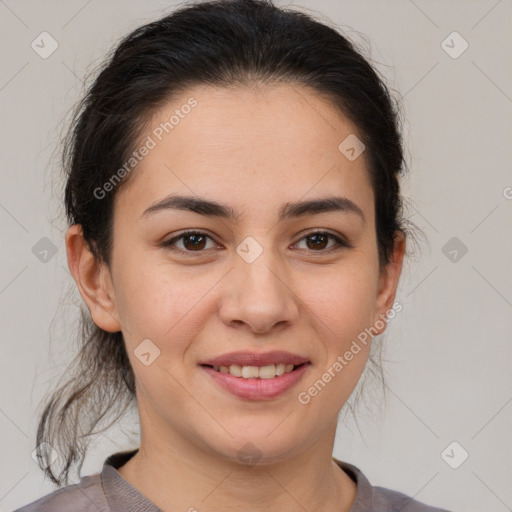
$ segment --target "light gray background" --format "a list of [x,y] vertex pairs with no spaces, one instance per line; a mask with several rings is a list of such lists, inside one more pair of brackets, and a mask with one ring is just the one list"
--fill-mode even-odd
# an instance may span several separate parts
[[[398,489],[422,501],[460,512],[512,510],[512,380],[511,376],[512,244],[512,199],[511,150],[512,75],[512,4],[510,0],[436,1],[417,0],[373,1],[297,1],[293,5],[318,11],[360,42],[359,31],[371,40],[371,56],[392,86],[402,93],[407,120],[405,135],[411,173],[403,191],[413,201],[408,213],[430,239],[417,260],[408,263],[397,299],[405,306],[386,332],[388,400],[382,420],[360,414],[362,437],[353,421],[339,427],[334,456],[359,466],[374,484]],[[1,436],[0,511],[12,510],[54,490],[32,459],[41,397],[55,386],[72,354],[73,307],[59,305],[70,282],[63,240],[64,225],[54,199],[61,193],[50,157],[56,147],[65,116],[81,94],[83,74],[97,64],[116,40],[141,24],[154,19],[176,3],[159,1],[0,1],[1,65],[0,82],[2,185],[0,189],[0,221],[2,232],[0,288],[2,343],[0,422]],[[83,475],[100,471],[103,460],[112,452],[137,447],[137,437],[128,438],[127,430],[136,430],[134,415],[96,440],[83,469]],[[48,59],[42,59],[31,47],[31,43],[42,31],[48,31],[60,46]],[[440,454],[454,440],[469,453],[469,458],[457,469],[450,468]],[[455,30],[470,44],[464,53],[453,60],[440,45]],[[42,237],[50,238],[58,249],[56,255],[44,264],[31,250]],[[455,264],[441,250],[454,235],[469,249]]]

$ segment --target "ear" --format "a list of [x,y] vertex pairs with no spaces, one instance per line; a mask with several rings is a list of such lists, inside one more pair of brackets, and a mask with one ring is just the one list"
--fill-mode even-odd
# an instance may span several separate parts
[[[406,243],[405,234],[401,231],[397,231],[394,240],[394,248],[388,264],[381,267],[380,271],[377,298],[376,299],[376,314],[372,328],[372,332],[376,335],[380,334],[385,331],[387,324],[386,320],[387,314],[393,307],[397,288],[402,269]],[[381,328],[377,327],[381,324]]]
[[83,236],[81,225],[76,224],[69,228],[65,236],[68,266],[83,299],[86,303],[95,324],[102,329],[109,332],[116,332],[122,329],[117,319],[112,282],[109,269],[92,254]]

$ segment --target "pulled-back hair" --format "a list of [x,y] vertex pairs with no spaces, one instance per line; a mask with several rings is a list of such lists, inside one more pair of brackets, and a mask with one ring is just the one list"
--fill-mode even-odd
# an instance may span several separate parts
[[[129,158],[154,115],[163,106],[189,87],[199,84],[221,86],[243,85],[252,86],[282,82],[310,88],[351,121],[358,130],[358,136],[364,144],[369,174],[375,197],[375,219],[380,265],[388,265],[397,232],[405,233],[399,177],[405,166],[400,130],[399,102],[393,99],[379,74],[348,39],[337,30],[301,12],[277,7],[269,0],[215,0],[183,6],[169,15],[138,28],[123,39],[111,53],[75,110],[69,131],[63,141],[62,164],[65,174],[65,210],[69,225],[80,224],[88,247],[98,260],[110,266],[111,260],[114,198],[137,170],[127,174],[120,184],[100,196],[97,192]],[[37,435],[38,454],[45,473],[56,485],[68,484],[70,465],[79,462],[79,471],[84,461],[89,438],[95,426],[106,416],[118,413],[112,423],[120,417],[135,400],[135,380],[121,332],[106,332],[94,324],[88,311],[82,307],[79,335],[80,349],[68,381],[52,393],[40,418]],[[45,443],[56,449],[62,462],[62,471],[58,474],[50,460],[51,454]],[[371,352],[369,362],[378,365]]]

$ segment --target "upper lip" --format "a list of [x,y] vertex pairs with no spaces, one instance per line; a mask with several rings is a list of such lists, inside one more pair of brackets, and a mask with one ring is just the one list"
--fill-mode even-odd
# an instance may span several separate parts
[[204,361],[199,364],[214,366],[228,366],[232,365],[247,366],[265,366],[275,364],[291,364],[298,365],[309,362],[308,358],[292,353],[284,351],[273,351],[260,353],[245,351],[238,351],[221,355],[209,360]]

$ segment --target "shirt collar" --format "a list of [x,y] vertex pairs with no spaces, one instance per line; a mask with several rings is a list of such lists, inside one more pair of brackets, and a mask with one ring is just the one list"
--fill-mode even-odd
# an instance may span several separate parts
[[137,453],[138,449],[131,451],[117,452],[110,456],[105,460],[101,474],[103,489],[112,512],[162,512],[159,508],[123,478],[117,469],[123,465]]
[[[101,474],[102,485],[108,502],[111,508],[112,512],[161,512],[161,510],[122,477],[116,469],[123,465],[137,453],[138,449],[130,451],[118,452],[111,455],[105,460]],[[372,498],[373,490],[371,484],[365,476],[357,467],[343,461],[333,458],[334,462],[357,484],[357,491],[355,500],[349,512],[364,512],[372,509]]]
[[349,512],[366,512],[373,509],[373,487],[360,469],[353,465],[343,461],[341,461],[333,457],[334,462],[356,483],[357,487],[356,496],[351,508]]

